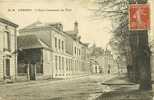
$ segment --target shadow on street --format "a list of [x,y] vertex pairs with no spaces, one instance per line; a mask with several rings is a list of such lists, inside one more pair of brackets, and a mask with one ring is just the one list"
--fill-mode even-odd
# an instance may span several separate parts
[[153,93],[149,91],[144,91],[135,90],[131,91],[115,91],[107,93],[102,94],[101,96],[96,99],[97,100],[154,100],[153,95]]

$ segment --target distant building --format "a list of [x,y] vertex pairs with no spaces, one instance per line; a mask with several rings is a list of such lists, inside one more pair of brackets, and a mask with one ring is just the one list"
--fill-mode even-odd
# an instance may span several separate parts
[[76,21],[74,24],[74,30],[65,32],[63,31],[63,27],[61,23],[46,23],[36,22],[20,30],[19,31],[20,35],[18,37],[18,48],[20,52],[18,56],[18,78],[21,79],[28,79],[26,78],[33,80],[41,78],[64,78],[73,77],[77,75],[82,75],[87,74],[88,70],[87,68],[88,66],[87,53],[87,49],[88,45],[83,43],[80,41],[80,37],[78,35],[78,24]]
[[103,55],[96,58],[96,60],[99,64],[101,67],[103,73],[106,74],[113,74],[118,73],[118,68],[116,60],[112,57],[114,56],[112,55],[110,50],[106,49],[103,54]]
[[[112,55],[110,50],[107,49],[105,50],[100,47],[98,47],[94,44],[93,46],[89,47],[89,54],[88,52],[89,56],[89,61],[91,62],[91,66],[90,66],[92,70],[93,68],[96,69],[92,66],[96,66],[99,65],[99,73],[108,74],[113,74],[118,73],[118,65],[116,61],[113,57],[113,55]],[[96,62],[98,63],[95,63]]]
[[2,18],[0,18],[0,80],[6,80],[4,79],[14,80],[16,77],[16,69],[17,65],[16,54],[16,48],[17,50],[16,46],[17,42],[16,44],[16,30],[18,26],[19,25],[17,25],[10,21],[6,19]]
[[96,60],[95,58],[91,58],[90,60],[90,64],[89,67],[90,65],[90,70],[91,74],[100,74],[101,72],[101,70],[99,64]]

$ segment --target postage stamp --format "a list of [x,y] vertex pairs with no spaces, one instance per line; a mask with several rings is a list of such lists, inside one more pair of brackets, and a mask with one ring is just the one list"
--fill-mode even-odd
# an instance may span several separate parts
[[150,28],[150,8],[148,4],[131,4],[129,7],[129,29],[132,30],[146,30]]

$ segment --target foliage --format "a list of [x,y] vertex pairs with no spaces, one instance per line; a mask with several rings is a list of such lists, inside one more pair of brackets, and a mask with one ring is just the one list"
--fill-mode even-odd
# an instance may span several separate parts
[[111,48],[117,56],[125,57],[126,59],[126,57],[130,51],[129,38],[128,20],[128,8],[129,2],[126,0],[97,0],[96,2],[98,5],[99,6],[95,13],[95,15],[99,17],[100,15],[103,18],[110,18],[112,21],[112,26],[113,30],[112,31],[113,35],[109,43],[111,47]]
[[110,40],[110,44],[113,50],[117,52],[116,53],[122,57],[125,57],[126,61],[133,61],[131,62],[127,62],[127,68],[131,70],[128,71],[128,76],[132,77],[133,79],[133,80],[141,82],[140,83],[140,89],[146,90],[150,90],[152,89],[151,80],[150,58],[150,51],[148,41],[148,34],[147,30],[141,31],[142,30],[134,31],[130,31],[128,25],[128,5],[132,3],[142,4],[147,3],[147,0],[98,0],[98,5],[100,5],[98,9],[96,11],[96,16],[107,17],[111,18],[113,23],[113,29],[112,33],[114,33],[112,39]]
[[98,47],[92,47],[91,50],[92,48],[92,52],[90,54],[91,57],[96,57],[96,58],[103,55],[104,54],[104,50],[102,48]]

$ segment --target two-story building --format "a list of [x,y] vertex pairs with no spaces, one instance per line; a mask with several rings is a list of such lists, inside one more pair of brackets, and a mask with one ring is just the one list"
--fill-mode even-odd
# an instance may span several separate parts
[[16,72],[17,62],[17,58],[16,53],[17,55],[16,49],[17,51],[16,33],[17,31],[16,30],[18,26],[18,25],[10,21],[5,18],[0,18],[0,80],[6,80],[4,79],[14,80],[16,77]]
[[105,49],[103,55],[100,56],[96,58],[96,61],[100,64],[102,72],[102,73],[107,74],[113,74],[118,73],[118,66],[116,60],[114,59],[112,54],[110,50],[106,49],[106,51]]
[[[81,38],[82,37],[78,36],[79,31],[78,30],[78,24],[76,21],[74,24],[74,30],[69,31],[65,31],[66,35],[67,33],[66,48],[67,46],[66,50],[71,56],[72,58],[70,62],[71,62],[72,66],[72,67],[71,71],[72,75],[78,75],[82,74],[81,75],[89,72],[88,60],[87,56],[88,50],[88,44],[83,43],[81,42]],[[70,51],[72,52],[69,52]]]
[[[29,79],[33,80],[41,78],[62,78],[73,77],[71,76],[78,74],[76,73],[81,74],[81,72],[86,72],[86,70],[81,71],[80,69],[85,69],[86,63],[86,55],[87,45],[83,43],[79,40],[75,29],[74,32],[76,35],[74,38],[74,34],[70,34],[69,32],[65,32],[63,31],[63,27],[61,23],[46,23],[36,22],[24,28],[19,30],[18,43],[19,54],[18,57],[18,71],[17,69],[19,79]],[[81,62],[84,62],[85,66],[81,66]],[[78,28],[77,27],[77,23],[76,22],[74,27]]]

